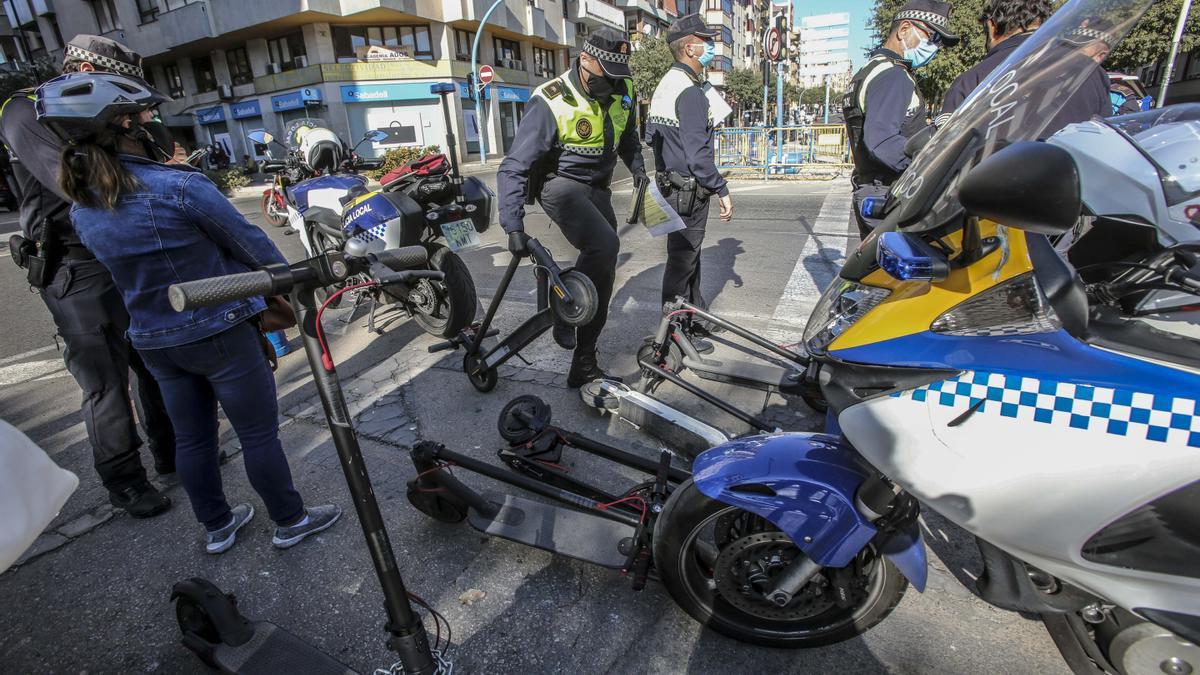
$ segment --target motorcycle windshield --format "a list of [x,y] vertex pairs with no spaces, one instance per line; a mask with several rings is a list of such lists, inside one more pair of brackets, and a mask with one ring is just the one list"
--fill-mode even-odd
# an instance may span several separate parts
[[982,82],[894,184],[887,208],[886,220],[908,231],[922,232],[949,225],[963,212],[957,197],[957,183],[967,171],[988,156],[1017,141],[1040,140],[1059,130],[1064,122],[1059,118],[1066,105],[1090,78],[1098,77],[1098,67],[1111,50],[1129,33],[1154,0],[1070,0]]
[[302,139],[311,131],[318,128],[331,129],[328,123],[318,118],[301,118],[291,122],[286,129],[284,143],[289,149],[295,151],[300,149]]

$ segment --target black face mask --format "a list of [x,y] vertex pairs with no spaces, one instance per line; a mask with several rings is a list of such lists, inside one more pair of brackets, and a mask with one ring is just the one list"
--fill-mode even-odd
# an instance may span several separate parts
[[157,161],[166,161],[174,157],[175,145],[173,137],[166,125],[157,120],[151,120],[140,124],[145,133],[140,134],[140,138],[145,146],[149,157]]
[[616,93],[616,81],[606,76],[596,74],[583,68],[581,64],[580,69],[588,74],[588,78],[586,85],[588,92],[593,98],[602,99],[610,97]]

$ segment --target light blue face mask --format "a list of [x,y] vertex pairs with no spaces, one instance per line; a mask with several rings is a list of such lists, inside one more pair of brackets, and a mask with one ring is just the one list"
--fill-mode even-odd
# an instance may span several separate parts
[[715,50],[715,41],[705,41],[704,46],[704,51],[698,58],[700,65],[706,67],[714,60],[716,55]]
[[919,44],[914,48],[904,48],[904,58],[912,63],[912,69],[920,68],[926,65],[932,60],[939,50],[939,46],[934,44],[927,38],[921,35]]

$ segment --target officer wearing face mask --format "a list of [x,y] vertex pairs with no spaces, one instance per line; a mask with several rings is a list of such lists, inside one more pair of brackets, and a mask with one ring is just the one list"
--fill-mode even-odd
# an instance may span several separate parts
[[575,269],[588,276],[597,289],[599,304],[594,320],[576,329],[561,323],[554,326],[554,339],[562,348],[575,350],[566,384],[574,389],[597,378],[610,377],[597,364],[597,340],[605,324],[612,295],[619,244],[616,217],[612,207],[610,186],[617,159],[621,159],[636,179],[645,177],[629,61],[631,46],[623,35],[609,28],[593,32],[568,72],[534,89],[508,154],[499,167],[497,179],[500,223],[509,236],[509,250],[514,255],[527,255],[524,227],[525,205],[537,201],[579,253]]
[[852,175],[852,183],[855,193],[853,216],[862,236],[869,234],[871,227],[860,212],[865,197],[886,195],[887,189],[909,165],[911,158],[904,153],[907,138],[926,127],[926,107],[911,71],[929,64],[942,46],[954,46],[960,38],[948,31],[951,4],[934,0],[909,0],[895,16],[888,37],[882,45],[872,53],[866,65],[856,73],[843,101],[843,112],[855,168]]
[[[707,91],[712,87],[703,78],[704,69],[715,57],[714,38],[719,32],[708,27],[697,13],[679,18],[668,27],[666,38],[676,61],[657,85],[650,105],[647,137],[654,150],[657,183],[663,195],[684,221],[686,229],[666,235],[668,257],[663,277],[662,300],[664,304],[680,297],[700,307],[708,306],[701,293],[701,250],[712,199],[717,200],[720,220],[731,221],[734,206],[725,179],[716,169],[713,150],[713,127],[722,121],[711,116]],[[701,338],[707,335],[706,327],[693,323],[688,326],[694,343],[703,354],[713,350],[711,343]]]
[[[157,384],[125,337],[131,319],[108,271],[81,242],[70,221],[71,202],[57,186],[62,141],[38,122],[34,89],[16,92],[0,109],[0,139],[14,156],[13,173],[21,189],[20,219],[21,233],[9,239],[14,257],[26,270],[27,282],[39,292],[63,341],[65,365],[83,391],[82,415],[92,449],[95,467],[113,505],[139,518],[162,514],[172,503],[149,483],[139,452],[141,443],[130,398],[130,369],[137,375],[135,403],[159,476],[175,472],[175,437]],[[78,35],[65,46],[63,72],[111,72],[143,79],[141,55],[114,41],[100,36]],[[138,129],[149,156],[164,162],[171,158],[174,144],[168,130],[147,113],[139,119]]]

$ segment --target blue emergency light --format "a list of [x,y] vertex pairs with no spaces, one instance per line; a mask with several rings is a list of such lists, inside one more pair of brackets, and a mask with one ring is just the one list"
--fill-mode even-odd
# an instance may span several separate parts
[[884,196],[872,196],[864,198],[860,207],[860,213],[865,218],[877,219],[882,217],[885,204],[888,199]]
[[949,264],[945,256],[914,234],[891,231],[882,233],[877,244],[877,261],[880,267],[893,278],[902,281],[934,281],[946,278],[949,273]]

